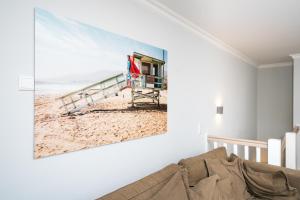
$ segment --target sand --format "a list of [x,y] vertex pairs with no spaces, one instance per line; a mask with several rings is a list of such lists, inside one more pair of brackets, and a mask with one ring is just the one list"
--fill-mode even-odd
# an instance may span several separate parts
[[59,95],[49,95],[35,94],[35,136],[34,154],[35,158],[39,158],[47,156],[60,154],[93,147],[109,144],[161,134],[167,132],[167,95],[164,91],[160,99],[161,103],[161,107],[154,106],[139,108],[132,108],[130,104],[131,100],[129,88],[119,93],[119,96],[112,97],[99,101],[95,105],[87,107],[72,115],[64,115],[64,110],[61,106],[61,102],[56,99]]

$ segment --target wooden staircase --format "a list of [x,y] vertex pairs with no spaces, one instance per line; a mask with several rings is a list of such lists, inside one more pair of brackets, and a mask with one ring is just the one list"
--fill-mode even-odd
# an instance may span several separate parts
[[79,111],[83,108],[95,104],[95,102],[105,99],[111,96],[117,96],[119,91],[123,90],[127,86],[126,81],[126,75],[122,73],[118,74],[93,84],[81,89],[72,92],[62,96],[56,99],[61,101],[62,105],[60,108],[64,108],[65,111],[64,114],[71,114]]

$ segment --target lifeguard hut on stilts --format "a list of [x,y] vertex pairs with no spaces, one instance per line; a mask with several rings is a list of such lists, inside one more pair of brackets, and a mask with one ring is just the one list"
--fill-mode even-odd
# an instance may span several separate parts
[[[80,112],[82,108],[95,105],[96,102],[115,96],[118,96],[118,93],[127,88],[131,88],[131,103],[132,107],[140,107],[146,105],[152,104],[160,106],[160,99],[161,91],[167,89],[167,82],[164,77],[164,69],[165,61],[154,58],[149,56],[134,52],[132,55],[128,55],[127,69],[127,73],[122,73],[114,75],[103,80],[83,88],[64,95],[57,98],[62,104],[60,108],[64,108],[64,114],[72,114],[76,112]],[[139,101],[142,99],[150,99],[150,101]]]
[[[140,107],[148,104],[155,104],[160,107],[160,92],[166,89],[167,85],[166,81],[164,77],[164,69],[165,61],[154,58],[149,56],[134,52],[133,55],[128,55],[128,67],[127,82],[127,86],[131,88],[131,94],[132,98],[131,103],[132,107]],[[138,101],[141,99],[150,99],[150,101]]]

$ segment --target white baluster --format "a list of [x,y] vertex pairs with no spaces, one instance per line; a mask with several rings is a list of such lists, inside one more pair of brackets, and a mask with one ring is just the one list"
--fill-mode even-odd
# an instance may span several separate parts
[[213,147],[214,149],[218,148],[218,143],[217,142],[213,142]]
[[285,167],[293,169],[296,169],[296,149],[297,149],[296,145],[297,137],[296,133],[295,133],[289,132],[291,133],[286,133],[285,138],[286,145],[285,158],[284,156],[286,166]]
[[245,160],[249,160],[249,146],[244,146],[244,158]]
[[256,148],[256,162],[261,162],[261,148],[257,147]]
[[239,145],[235,144],[233,146],[233,153],[236,155],[238,155],[238,146]]
[[279,166],[281,166],[281,140],[279,139],[268,139],[268,164]]
[[227,151],[228,146],[227,143],[223,143],[223,145]]

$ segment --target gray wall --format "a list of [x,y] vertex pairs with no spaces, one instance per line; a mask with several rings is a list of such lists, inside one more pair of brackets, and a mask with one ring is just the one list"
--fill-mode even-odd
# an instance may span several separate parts
[[[296,58],[295,60],[294,58],[294,114],[293,112],[294,120],[294,125],[300,125],[300,58]],[[300,152],[300,134],[298,134],[297,137],[297,152]],[[300,169],[300,153],[298,153],[297,156],[297,168]]]
[[294,125],[299,124],[300,124],[300,58],[296,58],[298,59],[294,59]]
[[293,124],[293,66],[287,67],[262,68],[258,70],[258,81],[257,88],[258,86],[257,105],[257,129],[258,139],[262,140],[266,140],[269,138],[279,138],[283,137],[285,133],[292,130]]
[[[198,134],[198,127],[201,127],[202,132],[207,131],[212,134],[252,139],[256,139],[256,69],[211,44],[194,33],[183,27],[139,1],[129,0],[91,0],[87,1],[73,0],[0,0],[0,22],[1,26],[0,49],[0,87],[1,91],[0,106],[0,158],[1,162],[0,173],[0,199],[58,199],[93,199],[142,177],[184,157],[196,155],[204,151],[205,141],[202,135]],[[33,10],[35,6],[43,8],[61,15],[103,28],[107,30],[164,48],[169,51],[169,82],[168,133],[163,135],[111,145],[35,160],[33,158],[33,92],[18,92],[18,74],[33,74],[34,66],[34,17]],[[216,102],[218,98],[222,99],[224,107],[223,119],[216,121]]]

